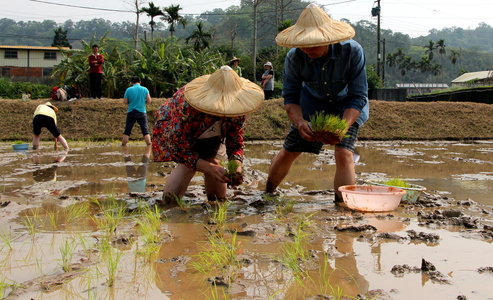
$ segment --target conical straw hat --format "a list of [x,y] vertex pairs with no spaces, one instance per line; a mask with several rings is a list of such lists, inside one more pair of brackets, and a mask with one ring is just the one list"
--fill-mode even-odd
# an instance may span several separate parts
[[196,109],[202,112],[218,116],[228,116],[228,117],[245,115],[253,112],[259,108],[263,103],[264,99],[264,94],[262,88],[256,84],[248,80],[238,76],[236,72],[229,66],[223,66],[212,74],[201,76],[193,80],[186,85],[184,94],[187,102]]
[[276,37],[276,42],[279,46],[301,48],[323,46],[338,43],[350,39],[355,36],[355,32],[351,25],[343,22],[331,19],[324,10],[314,4],[309,4],[302,12],[296,24],[280,32]]

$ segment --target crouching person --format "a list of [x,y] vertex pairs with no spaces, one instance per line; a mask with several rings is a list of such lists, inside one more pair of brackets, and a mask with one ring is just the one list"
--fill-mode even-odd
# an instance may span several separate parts
[[39,149],[39,145],[41,130],[44,127],[48,129],[53,136],[55,144],[54,148],[56,152],[58,149],[58,141],[62,145],[65,150],[69,149],[68,145],[65,139],[61,134],[57,126],[57,120],[56,113],[58,113],[58,109],[53,105],[49,102],[44,104],[38,105],[34,113],[33,120],[33,149],[35,150]]
[[242,181],[232,182],[226,175],[226,170],[220,165],[220,157],[226,157],[230,161],[236,161],[237,165],[236,172],[241,174],[243,155],[243,140],[245,115],[254,112],[262,105],[264,96],[262,88],[250,81],[239,76],[228,66],[223,66],[214,73],[196,78],[181,88],[156,111],[156,122],[153,132],[152,148],[155,161],[175,161],[177,165],[168,178],[165,185],[163,196],[163,204],[175,204],[177,198],[182,198],[191,180],[197,171],[204,173],[205,191],[209,201],[222,200],[226,198],[227,185],[239,185]]

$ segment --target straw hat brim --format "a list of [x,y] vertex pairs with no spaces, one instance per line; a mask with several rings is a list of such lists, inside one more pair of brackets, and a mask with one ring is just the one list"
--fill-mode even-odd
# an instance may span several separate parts
[[324,46],[341,42],[353,38],[355,34],[354,28],[349,24],[339,21],[331,19],[326,12],[316,5],[310,4],[303,11],[296,24],[280,32],[276,37],[276,42],[279,46],[300,48]]
[[[242,116],[252,113],[262,106],[264,100],[264,96],[262,88],[256,84],[237,75],[230,67],[228,71],[219,70],[212,74],[206,75],[196,78],[186,85],[184,94],[186,100],[191,106],[200,111],[209,114],[224,117]],[[217,72],[231,72],[235,74],[223,74]]]

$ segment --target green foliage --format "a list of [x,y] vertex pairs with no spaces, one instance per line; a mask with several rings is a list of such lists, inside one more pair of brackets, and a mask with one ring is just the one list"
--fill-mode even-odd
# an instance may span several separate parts
[[375,65],[373,64],[368,66],[367,65],[366,71],[367,75],[368,89],[375,89],[382,88],[383,86],[381,81],[375,70]]
[[337,116],[333,115],[326,114],[322,112],[316,112],[316,114],[310,117],[311,128],[313,132],[322,132],[322,131],[335,133],[339,133],[343,135],[345,134],[345,130],[347,127],[347,121]]
[[398,178],[394,178],[387,181],[383,182],[383,184],[391,186],[400,187],[406,187],[404,188],[410,187],[409,183],[406,181],[402,179]]
[[23,93],[31,95],[31,99],[48,98],[51,96],[51,87],[47,85],[41,84],[35,84],[28,82],[13,82],[5,78],[0,78],[0,97],[10,99],[18,99],[22,98]]

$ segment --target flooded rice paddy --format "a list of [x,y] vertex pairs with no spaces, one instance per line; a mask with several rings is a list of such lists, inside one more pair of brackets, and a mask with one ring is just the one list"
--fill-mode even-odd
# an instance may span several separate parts
[[402,204],[391,213],[360,213],[333,204],[332,180],[335,168],[332,148],[325,148],[321,155],[304,155],[297,161],[276,195],[263,195],[263,190],[270,161],[283,144],[279,141],[247,143],[244,166],[245,181],[238,189],[230,190],[230,201],[223,203],[205,202],[200,173],[194,178],[180,207],[169,208],[158,205],[166,178],[173,167],[173,163],[153,163],[149,148],[136,143],[123,148],[117,143],[73,143],[68,153],[51,151],[52,144],[43,144],[38,154],[31,150],[15,152],[10,144],[0,143],[0,298],[11,299],[394,299],[493,299],[493,288],[490,283],[493,278],[493,141],[459,142],[358,142],[357,149],[360,156],[356,166],[358,182],[399,177],[427,188],[416,204]]

